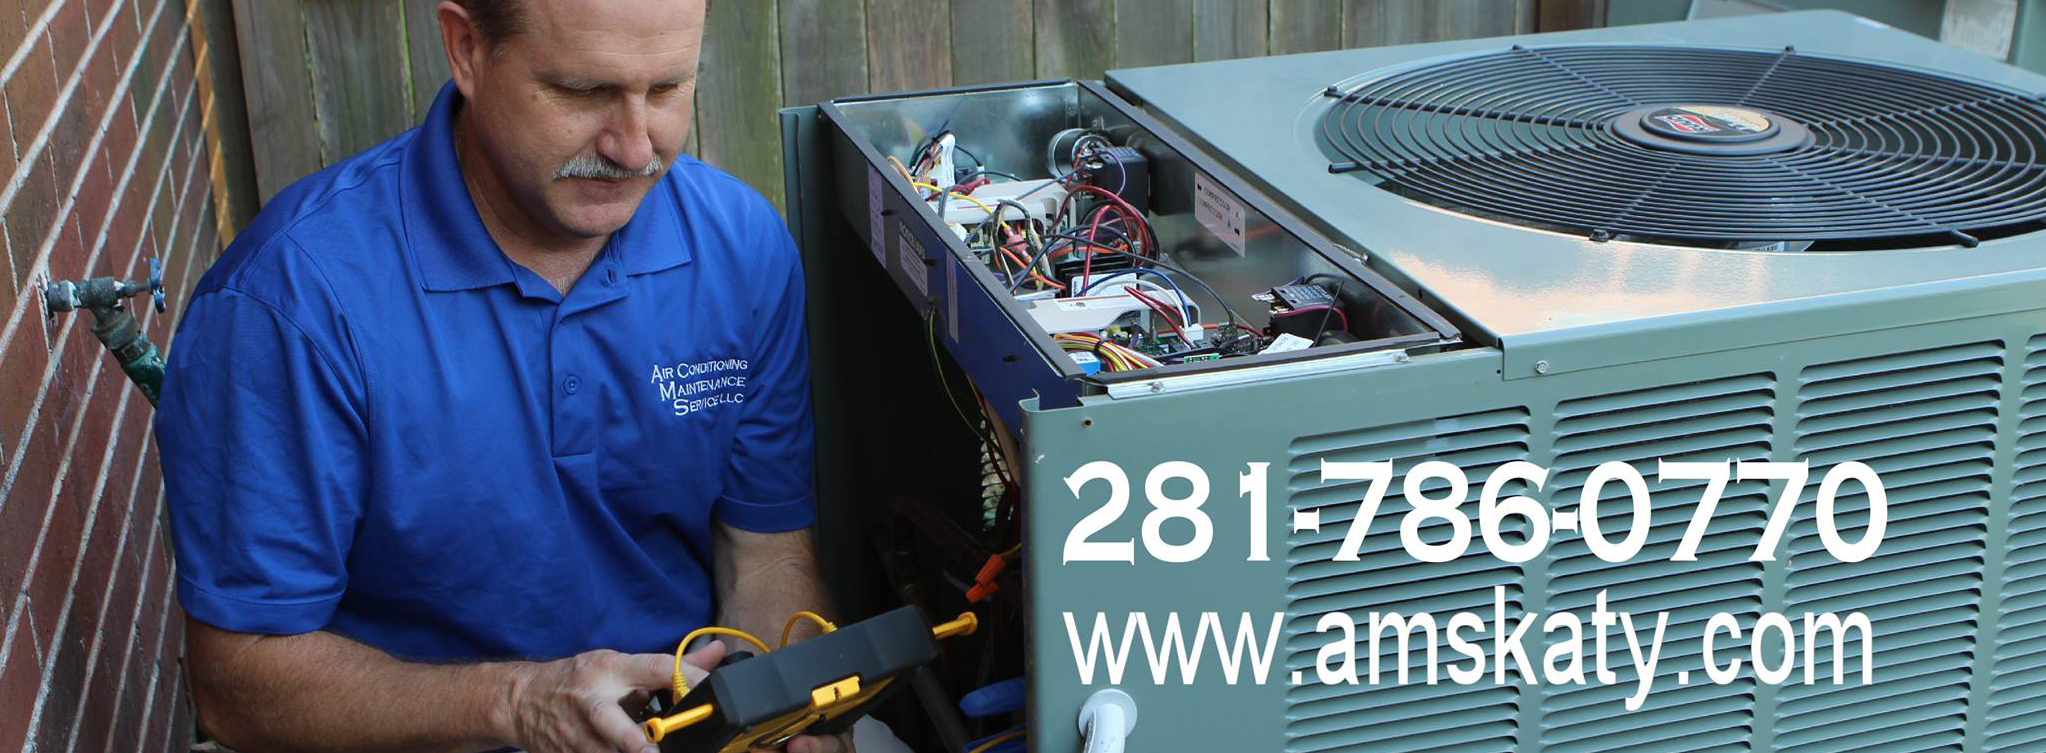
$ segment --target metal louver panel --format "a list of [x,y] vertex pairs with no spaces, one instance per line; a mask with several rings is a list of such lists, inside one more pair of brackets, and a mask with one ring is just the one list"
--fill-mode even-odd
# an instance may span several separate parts
[[2031,338],[2026,345],[2011,497],[2009,535],[2003,581],[2003,611],[1998,620],[1998,640],[1991,671],[1990,707],[1986,728],[1986,748],[1992,752],[2046,750],[2046,334]]
[[[1748,559],[1765,524],[1766,484],[1734,481],[1724,491],[1693,562],[1670,561],[1698,506],[1704,482],[1657,482],[1656,460],[1712,462],[1766,459],[1770,456],[1775,379],[1763,373],[1565,401],[1557,406],[1549,506],[1550,510],[1578,509],[1585,478],[1601,463],[1616,460],[1630,463],[1648,477],[1653,504],[1647,541],[1639,555],[1624,563],[1609,563],[1593,555],[1579,535],[1556,536],[1550,546],[1546,611],[1591,612],[1598,593],[1605,590],[1609,608],[1638,614],[1670,613],[1666,655],[1658,665],[1653,691],[1638,712],[1620,711],[1637,686],[1635,669],[1622,663],[1617,684],[1541,685],[1543,751],[1666,751],[1672,739],[1684,739],[1686,751],[1746,751],[1754,713],[1753,678],[1744,676],[1729,686],[1678,682],[1677,673],[1696,666],[1707,622],[1714,613],[1730,612],[1751,625],[1763,606],[1763,567]],[[1623,538],[1631,520],[1625,485],[1611,483],[1600,489],[1602,528],[1608,540]]]
[[[1792,682],[1779,688],[1770,730],[1774,749],[1803,752],[1960,750],[1964,734],[1957,720],[1966,717],[1982,590],[2004,350],[2000,342],[1982,342],[1811,366],[1800,373],[1793,456],[1810,460],[1812,480],[1794,514],[1777,567],[1784,569],[1785,613],[1794,619],[1806,612],[1865,612],[1878,635],[1875,683],[1861,684],[1860,640],[1849,641],[1841,655],[1848,681],[1835,686],[1830,645],[1816,655],[1814,683]],[[1815,489],[1833,465],[1850,460],[1864,461],[1878,472],[1887,491],[1888,530],[1876,555],[1858,563],[1842,563],[1825,550],[1816,525]],[[1850,484],[1842,489],[1837,512],[1840,537],[1849,542],[1861,539],[1868,523],[1866,495]]]
[[[1320,614],[1343,610],[1358,622],[1358,672],[1366,673],[1370,659],[1366,626],[1369,612],[1490,612],[1494,586],[1507,587],[1508,609],[1521,609],[1524,569],[1477,553],[1449,563],[1418,563],[1400,547],[1399,520],[1411,509],[1401,494],[1405,473],[1419,462],[1443,459],[1479,479],[1501,464],[1528,457],[1528,410],[1514,407],[1337,434],[1305,437],[1292,443],[1287,474],[1292,509],[1321,509],[1320,532],[1292,534],[1289,540],[1290,641],[1284,647],[1286,669],[1313,672],[1315,653],[1324,640],[1314,624]],[[1515,749],[1519,689],[1510,686],[1430,684],[1417,674],[1408,684],[1304,685],[1288,689],[1287,751],[1371,750],[1375,752],[1501,753]],[[1363,483],[1321,485],[1320,461],[1374,461],[1392,459],[1397,474],[1371,525],[1356,563],[1333,561],[1363,495]],[[1396,672],[1396,641],[1381,642],[1380,672]],[[1425,539],[1439,542],[1447,537],[1447,524],[1422,527]],[[1411,671],[1426,672],[1425,651],[1411,651]],[[1467,503],[1474,502],[1480,486],[1473,483]],[[1426,716],[1410,713],[1421,706],[1431,710]]]

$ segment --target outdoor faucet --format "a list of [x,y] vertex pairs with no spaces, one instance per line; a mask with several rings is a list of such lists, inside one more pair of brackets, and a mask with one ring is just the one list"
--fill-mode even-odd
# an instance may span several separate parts
[[42,286],[46,311],[52,318],[58,313],[86,309],[95,314],[93,333],[114,356],[130,379],[135,382],[152,405],[156,403],[165,371],[164,361],[135,318],[122,304],[125,299],[148,294],[155,310],[160,313],[167,311],[160,262],[153,258],[149,260],[149,274],[145,283],[108,276],[78,281],[65,280],[49,282]]

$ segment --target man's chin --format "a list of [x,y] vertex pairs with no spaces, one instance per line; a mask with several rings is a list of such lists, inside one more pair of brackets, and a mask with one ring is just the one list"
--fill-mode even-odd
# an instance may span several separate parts
[[624,226],[632,218],[645,194],[644,187],[624,183],[619,185],[620,193],[595,200],[586,194],[579,195],[557,215],[562,226],[573,233],[587,237],[605,236]]

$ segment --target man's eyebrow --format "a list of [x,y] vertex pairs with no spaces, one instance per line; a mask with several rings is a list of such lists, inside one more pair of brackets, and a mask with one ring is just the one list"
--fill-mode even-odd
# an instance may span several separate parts
[[593,80],[562,76],[551,76],[544,76],[548,83],[560,87],[573,90],[593,90],[612,86],[609,84]]

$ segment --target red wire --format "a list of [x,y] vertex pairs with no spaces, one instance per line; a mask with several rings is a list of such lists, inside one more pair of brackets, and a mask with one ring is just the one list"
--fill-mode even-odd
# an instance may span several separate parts
[[1190,343],[1181,327],[1174,321],[1176,317],[1172,314],[1167,306],[1134,287],[1125,287],[1124,292],[1142,303],[1163,318],[1165,322],[1180,339],[1184,343]]

